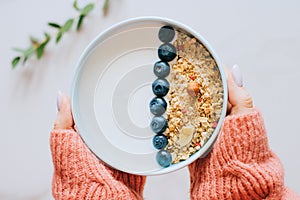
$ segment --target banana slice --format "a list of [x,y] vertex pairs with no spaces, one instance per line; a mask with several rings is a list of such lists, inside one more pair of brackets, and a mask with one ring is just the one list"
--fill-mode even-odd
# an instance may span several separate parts
[[190,143],[193,137],[194,129],[194,127],[192,126],[185,126],[187,127],[183,127],[179,132],[179,138],[177,142],[181,147],[186,145]]

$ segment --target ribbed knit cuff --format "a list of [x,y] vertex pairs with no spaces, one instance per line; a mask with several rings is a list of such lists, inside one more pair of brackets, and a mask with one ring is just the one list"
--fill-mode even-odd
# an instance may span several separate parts
[[206,157],[198,160],[189,166],[191,178],[191,198],[194,199],[251,199],[281,199],[284,192],[284,186],[283,177],[284,177],[282,164],[275,154],[269,148],[266,132],[263,120],[259,111],[255,109],[253,112],[245,115],[235,116],[227,116],[224,121],[223,127],[211,153]]
[[222,163],[226,163],[232,160],[238,160],[244,163],[254,162],[260,162],[270,157],[271,151],[269,147],[268,140],[265,127],[264,122],[260,113],[258,110],[254,110],[253,112],[245,115],[227,116],[224,121],[223,126],[218,139],[219,151],[217,152],[218,160]]
[[99,199],[112,199],[116,200],[123,199],[142,199],[142,195],[145,182],[145,177],[132,175],[115,170],[107,166],[92,153],[83,142],[77,132],[73,130],[54,130],[51,132],[50,143],[54,168],[54,172],[52,186],[52,192],[55,199]]

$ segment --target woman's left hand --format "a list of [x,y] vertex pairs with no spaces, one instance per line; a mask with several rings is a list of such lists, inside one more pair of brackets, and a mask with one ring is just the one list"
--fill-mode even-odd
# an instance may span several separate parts
[[58,112],[56,120],[50,138],[50,143],[54,169],[52,188],[52,192],[55,199],[137,199],[142,199],[143,191],[145,183],[146,177],[134,175],[119,171],[108,166],[96,157],[89,149],[83,141],[74,127],[74,121],[72,115],[69,96],[59,93],[57,102]]

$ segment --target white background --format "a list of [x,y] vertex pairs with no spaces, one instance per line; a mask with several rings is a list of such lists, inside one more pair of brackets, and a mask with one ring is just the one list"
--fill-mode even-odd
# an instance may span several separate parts
[[[294,0],[281,1],[277,0],[227,1],[215,1],[191,0],[187,1],[171,0],[162,1],[158,0],[145,1],[129,0],[111,0],[108,16],[103,17],[101,9],[102,1],[97,1],[97,7],[85,20],[81,32],[73,31],[63,36],[62,41],[57,45],[52,41],[41,60],[30,59],[26,66],[20,66],[12,71],[10,63],[16,53],[12,51],[12,47],[27,47],[29,35],[41,37],[44,31],[49,31],[53,37],[55,32],[46,25],[50,21],[62,23],[70,17],[78,16],[73,9],[71,0],[0,0],[0,129],[0,200],[37,200],[52,199],[51,192],[51,181],[53,169],[49,147],[49,133],[56,115],[56,97],[58,89],[69,93],[74,68],[79,56],[90,41],[104,29],[122,20],[137,16],[154,15],[175,19],[190,26],[204,36],[216,51],[223,63],[230,67],[234,64],[239,64],[243,73],[246,87],[253,97],[255,105],[262,111],[268,132],[270,146],[280,158],[285,168],[285,184],[300,194],[300,161],[299,157],[300,145],[299,115],[300,111],[299,101],[300,55],[300,1]],[[171,199],[176,200],[188,199],[189,193],[189,183],[188,172],[186,168],[171,174],[148,178],[144,197],[149,200]],[[78,5],[85,5],[86,1],[81,0]]]

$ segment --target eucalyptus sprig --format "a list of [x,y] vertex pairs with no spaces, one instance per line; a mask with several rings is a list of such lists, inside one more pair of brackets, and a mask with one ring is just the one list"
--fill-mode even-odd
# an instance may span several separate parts
[[[61,24],[54,22],[49,22],[48,25],[49,26],[53,28],[57,29],[57,31],[55,39],[55,44],[59,43],[63,35],[71,30],[75,21],[77,22],[76,25],[76,31],[79,31],[86,16],[94,9],[95,5],[94,3],[90,3],[81,8],[78,7],[77,0],[73,1],[73,7],[79,14],[78,16],[73,18],[69,18],[67,21],[62,24]],[[11,61],[12,68],[16,68],[16,66],[20,63],[25,64],[29,57],[33,56],[35,53],[38,60],[39,59],[43,56],[45,49],[47,45],[50,41],[51,37],[49,33],[45,32],[44,35],[45,39],[41,40],[31,36],[30,39],[30,45],[28,48],[24,49],[17,48],[13,48],[13,50],[21,54],[17,56]],[[104,15],[106,15],[108,8],[109,0],[105,0],[102,8]]]
[[26,49],[14,48],[13,50],[17,51],[18,52],[22,54],[16,57],[12,60],[12,68],[15,68],[18,64],[21,61],[24,65],[28,58],[36,54],[36,56],[39,60],[41,58],[44,52],[44,50],[46,46],[49,42],[51,38],[51,37],[48,33],[44,33],[45,39],[41,41],[38,39],[32,36],[30,38],[31,45],[27,48]]

